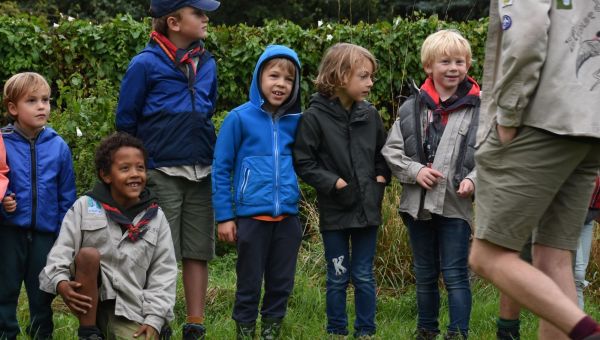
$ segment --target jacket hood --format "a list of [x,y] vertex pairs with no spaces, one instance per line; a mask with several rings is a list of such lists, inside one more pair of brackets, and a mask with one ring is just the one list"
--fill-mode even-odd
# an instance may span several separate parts
[[250,102],[259,109],[262,109],[265,99],[260,89],[260,75],[264,64],[274,58],[286,58],[292,61],[296,67],[296,75],[292,91],[289,98],[278,110],[275,114],[280,114],[297,113],[301,112],[301,100],[299,91],[300,87],[301,65],[298,57],[295,51],[285,46],[279,45],[269,45],[259,58],[255,67],[251,84],[249,96],[250,98]]
[[318,92],[311,95],[309,106],[315,108],[321,112],[323,112],[338,118],[347,119],[348,115],[352,120],[360,119],[368,113],[369,108],[373,105],[364,100],[354,103],[349,112],[345,110],[337,97],[329,98]]
[[110,191],[110,186],[105,183],[98,181],[91,191],[87,192],[86,195],[102,203],[104,203],[117,208],[124,214],[132,220],[141,212],[149,207],[152,203],[157,202],[157,198],[150,192],[148,188],[144,188],[140,195],[140,201],[126,209],[120,206],[113,198]]

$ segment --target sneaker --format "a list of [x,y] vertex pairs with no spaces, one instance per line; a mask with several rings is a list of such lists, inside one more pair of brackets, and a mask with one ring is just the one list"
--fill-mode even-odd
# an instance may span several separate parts
[[205,327],[201,324],[191,323],[186,323],[185,325],[184,323],[182,334],[183,340],[204,340],[206,331]]
[[418,328],[416,332],[415,339],[416,340],[434,340],[436,339],[439,332],[423,329]]
[[236,322],[236,339],[239,340],[250,340],[254,339],[256,330],[256,323],[254,322],[248,323],[244,323]]

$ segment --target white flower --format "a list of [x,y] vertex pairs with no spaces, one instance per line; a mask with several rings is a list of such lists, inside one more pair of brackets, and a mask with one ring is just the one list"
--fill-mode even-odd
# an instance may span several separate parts
[[75,20],[76,19],[70,16],[68,16],[67,19],[69,22],[70,22]]
[[53,28],[58,28],[59,26],[59,24],[55,23],[53,23]]
[[329,24],[328,24],[326,26],[328,29],[332,29],[332,26]]
[[322,20],[318,20],[317,24],[319,28],[320,27],[321,27],[323,23],[323,21]]
[[326,37],[327,42],[328,41],[331,41],[333,38],[334,37],[330,34],[329,33]]
[[82,137],[83,135],[83,134],[79,127],[76,127],[76,133],[77,137]]

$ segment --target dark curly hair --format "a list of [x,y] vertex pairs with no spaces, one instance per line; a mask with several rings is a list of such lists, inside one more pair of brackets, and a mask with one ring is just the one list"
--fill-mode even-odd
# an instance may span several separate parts
[[95,156],[95,163],[96,173],[99,179],[102,181],[101,175],[101,171],[105,174],[109,174],[113,160],[113,156],[118,149],[122,147],[131,147],[139,149],[142,153],[144,158],[144,162],[147,163],[147,153],[141,140],[125,132],[115,132],[102,140],[96,149]]

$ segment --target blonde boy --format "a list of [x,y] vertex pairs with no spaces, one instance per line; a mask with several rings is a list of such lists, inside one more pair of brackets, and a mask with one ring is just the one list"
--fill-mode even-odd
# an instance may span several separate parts
[[218,9],[220,2],[212,0],[152,0],[150,9],[153,20],[151,39],[145,49],[133,58],[123,79],[116,117],[117,129],[131,134],[141,139],[148,152],[148,186],[158,197],[160,205],[169,220],[177,259],[182,260],[183,278],[187,317],[183,330],[183,339],[203,339],[205,332],[203,324],[206,292],[208,283],[208,261],[214,257],[215,228],[211,200],[211,166],[216,134],[211,118],[215,109],[217,93],[217,77],[216,62],[210,53],[204,49],[203,41],[207,36],[208,19],[206,12]]
[[474,190],[476,174],[474,168],[474,146],[478,120],[479,96],[479,85],[466,74],[471,64],[471,50],[468,41],[455,30],[442,30],[427,37],[422,46],[421,59],[427,78],[421,88],[400,107],[397,120],[391,130],[382,152],[394,174],[404,186],[399,210],[409,233],[417,286],[418,321],[417,326],[417,339],[434,339],[440,332],[438,325],[439,304],[438,279],[441,272],[448,293],[450,318],[446,333],[446,339],[467,338],[471,304],[471,293],[469,285],[467,264],[469,239],[471,233],[472,207],[471,196]]

